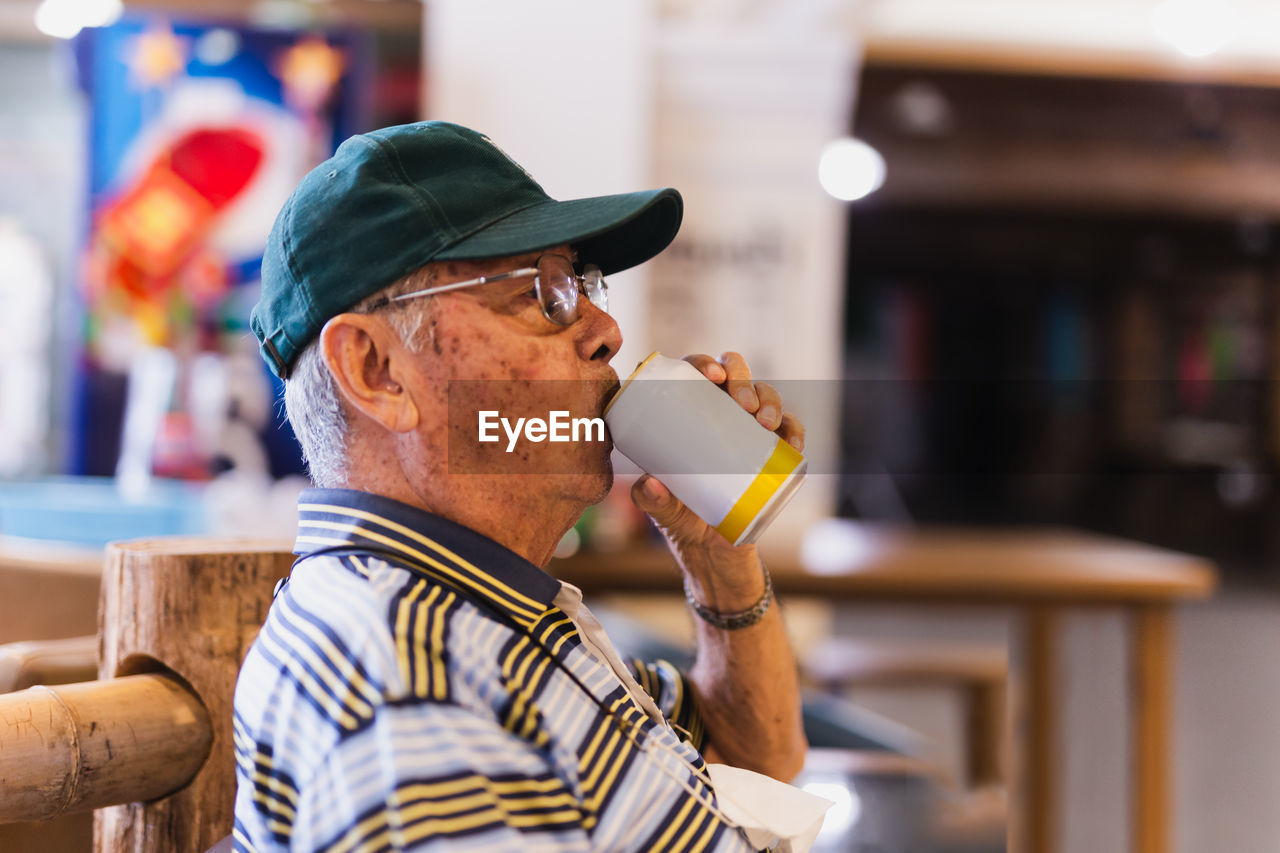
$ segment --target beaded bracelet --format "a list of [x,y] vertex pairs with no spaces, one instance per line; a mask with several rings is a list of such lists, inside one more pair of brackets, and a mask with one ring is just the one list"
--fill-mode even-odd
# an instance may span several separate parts
[[762,620],[769,608],[773,595],[773,588],[771,578],[767,568],[761,563],[765,585],[765,589],[760,599],[748,609],[739,612],[726,614],[713,610],[698,602],[691,591],[687,578],[684,583],[684,591],[687,602],[691,608],[702,620],[715,627],[724,630],[735,630],[751,626]]

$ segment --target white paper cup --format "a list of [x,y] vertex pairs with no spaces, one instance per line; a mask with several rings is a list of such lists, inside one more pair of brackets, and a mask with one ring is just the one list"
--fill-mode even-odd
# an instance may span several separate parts
[[734,545],[752,544],[792,497],[804,479],[808,464],[803,455],[774,433],[763,427],[724,391],[689,363],[654,352],[639,364],[605,408],[604,417],[616,448],[644,471],[658,478],[684,503]]

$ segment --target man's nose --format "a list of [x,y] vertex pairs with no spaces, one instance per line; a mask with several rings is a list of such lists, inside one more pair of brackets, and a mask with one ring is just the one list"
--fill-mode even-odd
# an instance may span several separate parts
[[581,328],[577,341],[579,354],[583,360],[600,361],[607,364],[620,349],[622,341],[622,333],[617,323],[611,315],[597,307],[587,299],[581,299],[579,309],[581,313],[578,323]]

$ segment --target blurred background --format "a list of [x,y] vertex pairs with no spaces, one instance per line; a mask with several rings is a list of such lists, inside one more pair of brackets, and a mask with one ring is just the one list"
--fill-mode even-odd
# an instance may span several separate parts
[[[1189,554],[1217,564],[1222,586],[1211,602],[1178,606],[1168,850],[1280,850],[1280,736],[1269,723],[1280,696],[1273,654],[1280,629],[1280,382],[1280,4],[1258,0],[615,0],[127,0],[0,0],[0,534],[11,549],[87,548],[138,535],[202,533],[291,537],[294,499],[306,476],[280,403],[248,330],[266,232],[291,186],[350,134],[425,117],[451,120],[485,131],[559,199],[671,184],[686,196],[686,225],[666,254],[610,282],[625,345],[614,364],[623,375],[648,352],[743,351],[759,376],[796,384],[815,474],[761,546],[783,563],[844,547],[813,532],[834,519],[899,530],[951,528],[999,533],[1067,528]],[[1134,829],[1124,757],[1132,747],[1123,614],[1103,607],[1061,620],[1054,846],[1072,851],[1125,850]],[[834,637],[1005,645],[1019,626],[1001,602],[929,616],[907,607],[796,597],[791,620],[801,653]],[[964,728],[950,692],[842,686],[842,695],[916,737],[931,760],[963,777]],[[646,530],[621,491],[584,517],[562,554],[617,554],[645,548]],[[67,635],[35,610],[12,618],[0,641]],[[613,604],[652,623],[683,618],[632,594]]]

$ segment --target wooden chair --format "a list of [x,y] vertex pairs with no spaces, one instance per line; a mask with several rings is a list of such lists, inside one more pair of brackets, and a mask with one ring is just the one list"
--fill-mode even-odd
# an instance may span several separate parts
[[[97,680],[70,684],[47,683],[0,696],[0,718],[10,722],[0,760],[0,823],[46,819],[94,808],[94,842],[96,851],[204,851],[224,837],[232,827],[235,786],[230,705],[239,666],[266,615],[276,581],[287,573],[293,557],[284,543],[211,539],[166,539],[113,544],[108,549],[102,584],[100,646],[95,638]],[[4,669],[13,685],[84,670],[85,639],[58,647],[9,648]]]
[[934,841],[956,849],[1001,849],[1009,827],[1008,802],[1008,768],[1007,651],[1000,645],[908,641],[903,642],[834,637],[813,646],[799,661],[803,680],[837,695],[855,687],[950,687],[959,691],[963,701],[965,724],[966,788],[945,787],[934,809]]
[[850,688],[876,686],[912,688],[942,686],[957,689],[964,703],[967,782],[972,788],[1007,784],[1007,652],[1001,645],[928,642],[902,642],[836,637],[825,640],[813,647],[800,660],[802,678],[837,695]]

